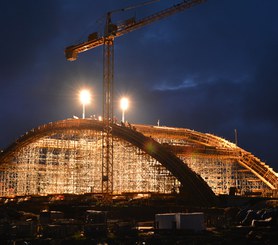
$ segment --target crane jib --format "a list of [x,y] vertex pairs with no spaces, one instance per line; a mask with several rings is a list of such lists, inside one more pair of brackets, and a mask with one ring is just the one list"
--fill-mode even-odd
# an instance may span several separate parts
[[88,41],[75,45],[70,46],[65,49],[65,55],[68,60],[73,61],[77,59],[78,54],[97,47],[103,45],[104,45],[104,40],[109,37],[113,38],[114,37],[118,37],[135,30],[152,23],[189,8],[202,3],[207,0],[193,0],[189,1],[184,1],[180,3],[149,16],[136,21],[134,17],[127,20],[119,26],[116,25],[111,22],[111,12],[107,13],[107,19],[105,29],[105,35],[99,38],[97,32],[92,33],[88,37]]

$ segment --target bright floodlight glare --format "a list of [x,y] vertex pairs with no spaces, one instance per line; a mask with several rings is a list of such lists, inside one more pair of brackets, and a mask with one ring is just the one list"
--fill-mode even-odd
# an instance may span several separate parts
[[80,96],[80,100],[82,104],[83,110],[82,117],[84,120],[85,116],[85,105],[89,104],[91,101],[91,95],[89,91],[87,90],[81,90],[79,96]]
[[124,124],[125,120],[125,109],[126,111],[129,105],[129,102],[127,98],[126,99],[125,97],[121,99],[120,102],[120,106],[122,110],[122,121]]
[[89,104],[91,100],[91,96],[89,91],[87,90],[81,90],[80,93],[80,99],[81,103],[87,105],[85,104]]
[[120,106],[122,110],[126,110],[128,108],[129,102],[127,98],[122,98],[120,102]]

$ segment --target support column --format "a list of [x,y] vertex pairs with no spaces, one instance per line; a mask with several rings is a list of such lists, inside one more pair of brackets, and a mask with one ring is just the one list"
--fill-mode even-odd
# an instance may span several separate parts
[[102,192],[106,197],[110,196],[113,192],[113,138],[112,134],[113,114],[113,83],[114,61],[114,37],[108,36],[110,37],[105,37],[104,44],[104,50],[103,55],[104,53],[103,62],[104,60],[103,69],[103,125],[102,148]]

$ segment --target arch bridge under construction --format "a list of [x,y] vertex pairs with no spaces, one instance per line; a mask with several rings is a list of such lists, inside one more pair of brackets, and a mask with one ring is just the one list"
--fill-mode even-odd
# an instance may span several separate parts
[[[192,197],[205,204],[213,203],[215,196],[223,194],[233,194],[242,196],[251,195],[274,197],[278,197],[278,174],[272,169],[249,152],[226,140],[211,134],[203,133],[188,129],[134,124],[112,124],[113,146],[113,168],[112,173],[113,192],[108,194],[114,196],[129,195],[135,197],[145,197],[153,195],[164,195],[183,194],[188,197]],[[83,194],[87,193],[102,194],[102,137],[105,133],[103,122],[93,119],[69,119],[43,125],[29,131],[6,149],[0,155],[0,197],[35,195],[71,194]]]

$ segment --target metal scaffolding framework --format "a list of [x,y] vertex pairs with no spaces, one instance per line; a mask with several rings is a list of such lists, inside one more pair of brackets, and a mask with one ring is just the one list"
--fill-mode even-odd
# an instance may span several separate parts
[[[47,133],[43,136],[34,136],[35,138],[14,152],[10,152],[8,157],[1,161],[0,170],[0,196],[10,196],[60,194],[69,193],[73,194],[96,193],[106,193],[102,185],[102,139],[105,132],[87,129],[66,129],[61,132],[51,132]],[[172,174],[156,160],[141,150],[130,143],[115,137],[113,141],[114,153],[113,178],[113,195],[119,195],[125,193],[170,193],[178,189],[180,184]]]
[[189,166],[192,170],[200,175],[209,185],[215,194],[229,194],[231,188],[236,190],[238,195],[248,195],[253,194],[260,195],[277,196],[278,184],[278,174],[273,171],[273,169],[268,166],[253,155],[239,147],[235,144],[214,135],[201,133],[193,130],[177,128],[140,125],[136,125],[137,130],[146,135],[151,136],[166,147],[172,151]]
[[[191,172],[184,172],[183,166],[191,168],[195,172],[197,177],[199,174],[215,194],[229,194],[230,188],[236,188],[238,195],[258,194],[276,196],[278,187],[278,175],[269,167],[254,156],[230,142],[219,137],[186,129],[140,125],[119,125],[113,124],[113,147],[114,151],[113,170],[113,195],[122,195],[127,193],[140,194],[149,194],[153,193],[166,194],[179,193],[183,183],[191,187],[203,185],[191,176]],[[103,123],[96,120],[86,119],[69,119],[43,125],[30,131],[20,138],[13,144],[0,154],[0,196],[5,197],[14,196],[60,194],[107,193],[103,189],[102,170],[102,142],[104,133]],[[181,160],[182,165],[175,165],[175,155]],[[160,157],[164,157],[165,161],[159,161]],[[185,181],[192,180],[192,185]]]

